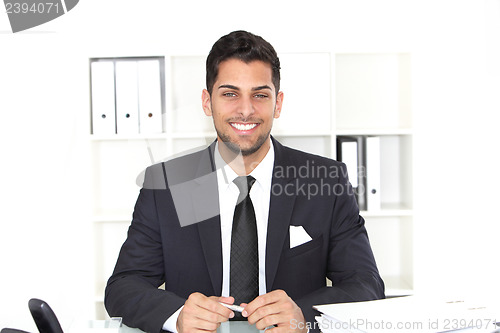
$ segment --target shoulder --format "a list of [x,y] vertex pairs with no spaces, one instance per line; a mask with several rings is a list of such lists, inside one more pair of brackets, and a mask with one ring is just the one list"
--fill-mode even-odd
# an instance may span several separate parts
[[155,164],[148,167],[145,171],[143,185],[144,188],[153,189],[166,189],[167,187],[186,182],[205,175],[211,173],[213,170],[211,145],[210,147],[187,153]]
[[285,146],[282,146],[283,150],[283,154],[288,156],[292,164],[300,165],[313,162],[318,165],[331,166],[329,165],[338,166],[343,165],[343,163],[327,157],[310,153]]

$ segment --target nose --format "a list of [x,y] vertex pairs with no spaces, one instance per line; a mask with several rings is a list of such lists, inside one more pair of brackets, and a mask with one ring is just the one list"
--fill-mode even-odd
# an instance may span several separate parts
[[241,118],[246,119],[253,115],[255,111],[253,103],[251,97],[240,98],[240,103],[238,109],[238,113],[243,117]]

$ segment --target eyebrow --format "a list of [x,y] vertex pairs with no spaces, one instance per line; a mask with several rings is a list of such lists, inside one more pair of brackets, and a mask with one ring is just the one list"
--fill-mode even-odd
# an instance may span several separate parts
[[[224,84],[222,85],[221,85],[217,88],[220,89],[225,88],[239,91],[241,89],[236,86],[228,84]],[[268,90],[272,90],[272,88],[270,86],[266,85],[261,85],[263,86],[259,86],[252,88],[252,91],[256,91],[268,89]]]

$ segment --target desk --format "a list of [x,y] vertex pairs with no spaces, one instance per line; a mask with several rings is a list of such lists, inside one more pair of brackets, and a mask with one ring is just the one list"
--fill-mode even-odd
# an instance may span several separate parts
[[[90,333],[107,333],[105,332],[114,333],[144,333],[139,329],[135,328],[131,328],[123,324],[118,329],[108,328],[104,327],[108,327],[104,322],[108,323],[110,321],[91,321],[89,325],[86,329],[71,329],[69,333],[85,332]],[[255,325],[250,325],[245,321],[231,321],[231,322],[223,322],[217,331],[219,333],[254,333],[265,332],[256,329]]]
[[247,321],[232,321],[228,322],[223,322],[217,331],[219,333],[249,333],[264,332],[263,330],[259,330],[254,326],[256,325],[249,325]]

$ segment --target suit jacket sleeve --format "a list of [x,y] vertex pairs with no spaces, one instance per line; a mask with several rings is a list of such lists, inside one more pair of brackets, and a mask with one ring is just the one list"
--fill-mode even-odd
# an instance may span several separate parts
[[359,210],[349,182],[346,176],[346,168],[344,164],[340,164],[339,182],[338,193],[332,201],[333,207],[330,225],[327,256],[327,276],[332,282],[332,287],[322,287],[302,297],[296,301],[301,308],[308,322],[314,323],[314,317],[320,313],[312,309],[312,305],[371,300],[384,298],[384,284],[379,275],[364,224],[364,220],[359,214]]
[[157,176],[156,185],[161,184],[157,179],[163,179],[161,167],[157,172],[150,171],[146,173],[145,187],[141,190],[134,210],[132,223],[129,229],[127,239],[121,249],[113,274],[108,281],[105,294],[105,306],[110,316],[118,316],[123,317],[124,324],[133,327],[138,327],[148,332],[160,332],[164,323],[178,308],[184,304],[185,299],[173,293],[158,288],[165,280],[165,271],[161,236],[156,207],[155,191],[166,191],[164,181],[162,186],[147,186],[147,183],[153,181],[151,177]]

